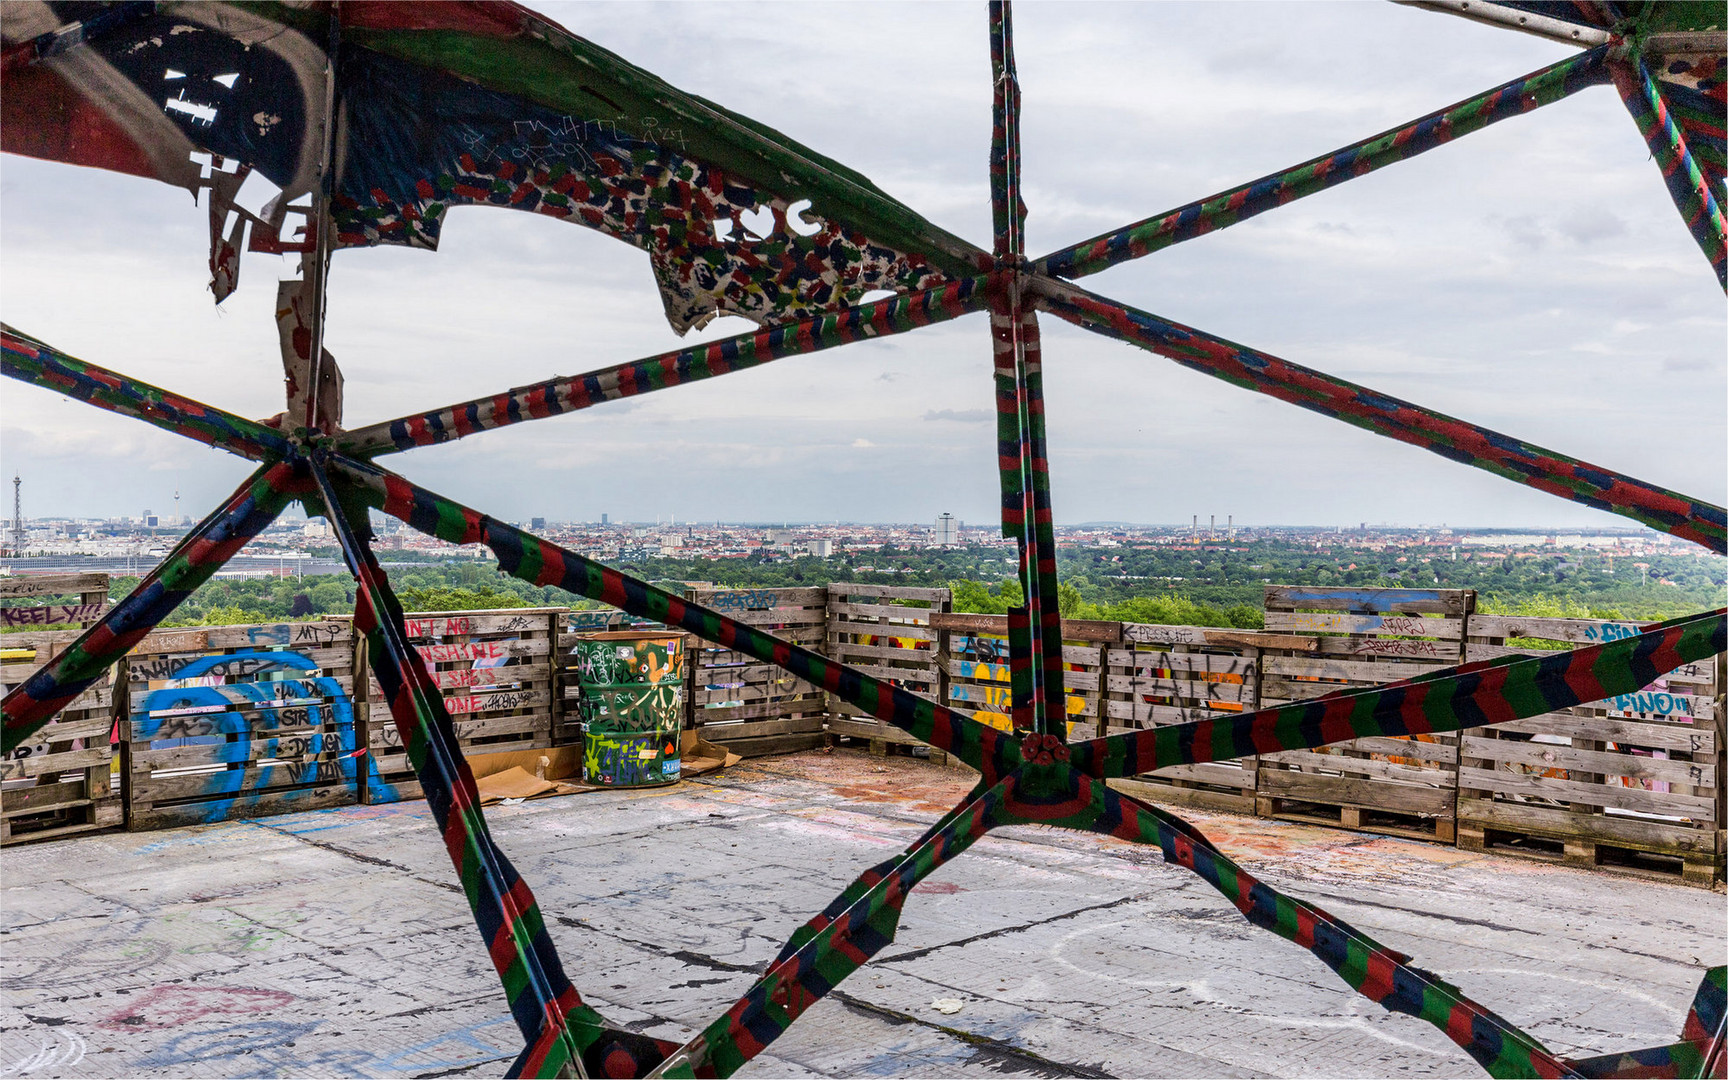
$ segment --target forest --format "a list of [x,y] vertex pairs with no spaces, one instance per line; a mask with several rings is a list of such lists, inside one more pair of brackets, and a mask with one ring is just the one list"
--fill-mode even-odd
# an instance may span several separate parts
[[[1260,627],[1265,584],[1377,587],[1476,588],[1479,610],[1511,614],[1656,620],[1728,605],[1728,559],[1677,546],[1671,553],[1630,556],[1534,549],[1500,556],[1414,546],[1387,549],[1263,540],[1105,547],[1064,547],[1059,555],[1061,609],[1065,617],[1251,628]],[[1022,601],[1010,554],[999,547],[977,546],[945,550],[888,547],[825,558],[651,559],[619,568],[679,592],[688,583],[734,587],[821,586],[833,581],[951,587],[956,611],[1000,613]],[[488,563],[458,560],[437,564],[386,550],[378,552],[405,607],[414,612],[533,606],[599,606],[555,587],[538,587],[507,576]],[[352,612],[354,586],[347,576],[302,578],[220,578],[204,584],[165,625],[208,625],[273,621]],[[138,579],[122,577],[111,582],[114,599],[126,594]]]

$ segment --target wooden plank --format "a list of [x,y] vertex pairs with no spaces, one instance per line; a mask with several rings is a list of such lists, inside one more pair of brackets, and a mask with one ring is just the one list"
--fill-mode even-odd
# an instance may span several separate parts
[[16,574],[0,576],[0,599],[19,598],[46,595],[79,594],[96,591],[107,592],[110,584],[110,575],[105,572],[88,572],[68,574]]
[[1138,671],[1162,670],[1235,675],[1250,678],[1256,674],[1258,666],[1256,657],[1233,654],[1155,651],[1112,650],[1107,651],[1107,664],[1125,667],[1131,666]]
[[696,722],[703,725],[731,720],[751,719],[783,716],[794,713],[820,714],[825,711],[824,697],[819,694],[808,697],[756,704],[710,707],[699,710],[696,714]]
[[1237,629],[1126,623],[1122,627],[1123,640],[1141,644],[1161,645],[1178,644],[1238,648],[1272,648],[1299,651],[1312,651],[1318,647],[1318,638],[1308,636]]
[[1108,675],[1107,688],[1110,692],[1140,696],[1182,697],[1208,701],[1253,704],[1256,694],[1252,684],[1225,682],[1211,682],[1156,678],[1146,676]]
[[1484,828],[1521,832],[1563,839],[1597,840],[1637,849],[1659,852],[1717,854],[1717,833],[1714,829],[1677,822],[1604,814],[1580,814],[1564,808],[1460,796],[1458,803],[1458,822]]
[[1459,769],[1459,788],[1536,796],[1563,802],[1690,818],[1701,821],[1715,821],[1714,798],[1655,792],[1615,785],[1580,782],[1464,766]]
[[409,638],[441,638],[482,634],[517,633],[549,635],[551,631],[550,616],[563,609],[553,608],[525,608],[494,612],[408,614],[403,624]]
[[91,801],[85,777],[72,780],[65,780],[55,783],[8,789],[0,793],[0,817],[13,818],[23,814],[40,813],[86,804]]
[[[1008,630],[1007,615],[986,615],[967,613],[935,612],[930,615],[931,629],[1006,637]],[[1117,643],[1122,640],[1122,623],[1091,620],[1065,620],[1061,621],[1063,640]]]
[[832,583],[827,586],[827,593],[830,597],[845,596],[889,597],[930,602],[948,602],[951,598],[951,591],[944,587],[920,587],[847,583]]
[[1296,766],[1309,775],[1322,775],[1329,772],[1355,777],[1365,777],[1396,784],[1412,784],[1453,790],[1453,775],[1450,766],[1439,767],[1407,764],[1339,754],[1329,754],[1312,751],[1284,751],[1260,756],[1261,775],[1266,776]]
[[1362,661],[1327,658],[1268,655],[1262,658],[1262,675],[1308,676],[1321,679],[1346,680],[1358,684],[1375,684],[1403,680],[1447,666],[1417,662],[1373,661]]
[[1265,616],[1266,631],[1305,634],[1378,634],[1457,641],[1463,638],[1464,621],[1459,618],[1430,617],[1397,615],[1371,615],[1266,611]]
[[130,829],[146,828],[150,829],[205,824],[213,820],[237,820],[314,810],[354,803],[356,794],[352,787],[330,786],[314,786],[284,791],[261,793],[246,793],[221,809],[219,816],[211,818],[212,807],[209,802],[197,801],[184,804],[134,809]]
[[1452,818],[1454,793],[1453,789],[1389,783],[1382,781],[1318,775],[1291,771],[1261,769],[1257,787],[1261,795],[1325,804],[1353,806],[1405,814]]
[[415,651],[428,663],[436,663],[546,656],[549,652],[549,642],[544,639],[458,642],[446,642],[414,646]]
[[1641,748],[1677,750],[1693,753],[1710,753],[1717,747],[1717,733],[1709,726],[1690,724],[1671,724],[1643,721],[1600,718],[1560,713],[1551,713],[1496,725],[1492,728],[1468,729],[1472,732],[1505,732],[1552,735],[1623,743]]
[[854,622],[860,619],[888,619],[891,623],[903,621],[926,625],[932,609],[924,607],[915,608],[890,604],[874,604],[842,601],[831,598],[826,609],[831,621],[834,615],[850,616]]
[[33,777],[94,767],[107,767],[112,760],[112,748],[104,739],[102,745],[84,749],[0,760],[0,780],[9,780]]
[[1466,613],[1471,590],[1446,589],[1342,588],[1267,585],[1263,602],[1267,608],[1291,609],[1306,608],[1336,611],[1375,612],[1414,612],[1462,615]]
[[[1577,770],[1600,775],[1669,782],[1693,786],[1715,787],[1718,778],[1714,762],[1667,759],[1609,751],[1597,751],[1543,743],[1480,738],[1467,735],[1462,744],[1463,756],[1499,763],[1515,763],[1538,769]],[[1521,774],[1494,769],[1495,774],[1516,777]],[[1510,792],[1518,789],[1497,787],[1491,790]],[[1607,781],[1609,787],[1621,786]]]
[[822,730],[826,721],[825,717],[814,716],[799,718],[761,721],[747,721],[704,723],[699,729],[703,738],[724,744],[730,738],[735,739],[754,738],[764,736],[805,733]]
[[745,589],[708,589],[694,588],[687,590],[686,596],[697,603],[735,618],[738,612],[778,607],[808,606],[820,608],[827,603],[827,589],[823,587],[799,587],[793,588]]
[[1584,644],[1598,644],[1638,636],[1643,624],[1635,622],[1475,614],[1470,618],[1470,633],[1472,637],[1529,638]]
[[87,603],[89,604],[31,606],[27,607],[0,607],[0,626],[31,626],[78,625],[99,619],[108,606],[104,603]]

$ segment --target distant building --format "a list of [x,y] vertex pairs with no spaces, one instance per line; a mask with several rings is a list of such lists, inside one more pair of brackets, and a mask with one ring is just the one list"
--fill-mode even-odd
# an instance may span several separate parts
[[532,517],[530,525],[531,530],[538,532],[544,530],[546,526],[546,519],[543,517]]
[[793,531],[788,529],[779,529],[777,530],[769,530],[766,537],[766,544],[778,547],[791,546],[795,537]]
[[609,525],[609,514],[603,513],[600,520],[600,525]]
[[807,553],[812,556],[822,558],[830,557],[833,552],[833,541],[826,539],[809,540],[806,545]]
[[959,536],[962,523],[951,514],[945,512],[937,517],[932,536],[932,545],[940,547],[957,547],[962,545]]

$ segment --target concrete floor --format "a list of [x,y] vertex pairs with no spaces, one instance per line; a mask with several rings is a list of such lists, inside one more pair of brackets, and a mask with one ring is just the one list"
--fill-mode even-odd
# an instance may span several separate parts
[[[0,1077],[500,1076],[521,1045],[424,803],[340,809],[191,829],[105,836],[9,849],[0,858]],[[917,888],[896,943],[807,1014],[741,1076],[1477,1076],[1481,1071],[1434,1029],[1366,1003],[1302,949],[1250,926],[1204,883],[1145,849],[1055,829],[1021,828],[994,833]],[[967,789],[969,774],[911,759],[838,751],[763,760],[665,790],[578,795],[489,810],[492,828],[537,895],[577,988],[612,1021],[664,1037],[685,1038],[733,1002],[791,932],[860,870],[902,847]],[[1704,968],[1724,961],[1728,938],[1722,894],[1313,827],[1196,812],[1188,816],[1258,876],[1323,906],[1451,980],[1561,1053],[1600,1053],[1673,1041]],[[964,1003],[952,1016],[932,1008],[938,998]]]

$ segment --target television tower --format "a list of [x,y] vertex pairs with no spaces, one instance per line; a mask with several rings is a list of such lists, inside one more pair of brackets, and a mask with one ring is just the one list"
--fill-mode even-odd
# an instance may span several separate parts
[[21,476],[15,474],[14,481],[14,516],[12,530],[12,543],[13,553],[15,557],[21,556],[26,542],[26,536],[23,524],[21,510]]

